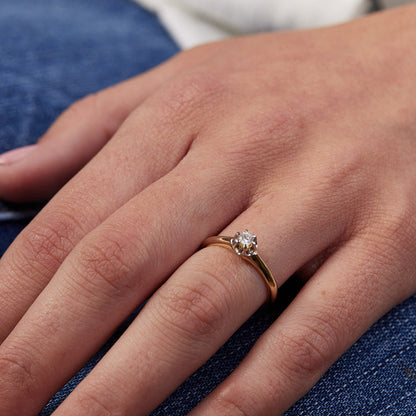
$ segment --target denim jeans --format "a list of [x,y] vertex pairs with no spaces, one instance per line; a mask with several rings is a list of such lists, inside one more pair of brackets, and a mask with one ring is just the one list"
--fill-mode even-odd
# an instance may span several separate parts
[[[127,0],[0,0],[0,152],[34,142],[63,109],[78,98],[141,72],[157,64],[177,52],[177,47],[152,15]],[[416,412],[416,295],[394,309],[380,320],[332,366],[311,391],[286,412],[286,416],[363,415],[399,415],[414,416]],[[185,415],[235,368],[248,352],[256,340],[272,323],[301,287],[295,280],[291,278],[281,291],[276,306],[262,308],[238,330],[232,338],[201,368],[194,374],[152,414],[160,416]],[[117,339],[134,317],[134,315],[123,324],[96,356],[58,392],[42,412],[40,416],[48,416],[88,373]],[[7,220],[0,221],[0,255],[26,224],[26,220]],[[17,211],[22,207],[0,206],[0,213],[9,210]]]

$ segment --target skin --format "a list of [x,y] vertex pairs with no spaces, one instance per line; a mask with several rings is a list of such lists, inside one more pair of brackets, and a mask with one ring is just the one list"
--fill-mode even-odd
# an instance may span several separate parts
[[72,177],[13,244],[0,261],[0,414],[11,416],[36,415],[58,388],[86,362],[130,312],[150,296],[144,309],[103,360],[55,412],[54,416],[146,415],[213,354],[267,298],[266,287],[256,271],[231,252],[215,246],[196,251],[206,236],[249,230],[259,235],[259,251],[281,285],[300,268],[308,281],[295,299],[259,341],[236,371],[190,414],[194,416],[280,415],[312,387],[331,364],[388,310],[416,292],[416,200],[416,84],[414,80],[416,30],[414,24],[416,9],[414,5],[333,27],[310,31],[261,34],[202,46],[180,54],[152,71],[80,101],[64,113],[26,157],[0,166],[0,197],[12,200],[40,199],[51,196]]

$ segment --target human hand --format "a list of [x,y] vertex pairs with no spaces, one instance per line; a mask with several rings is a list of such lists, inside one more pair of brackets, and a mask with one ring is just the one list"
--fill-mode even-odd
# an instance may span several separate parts
[[10,199],[19,200],[50,195],[105,144],[109,143],[63,188],[18,238],[0,262],[0,414],[25,416],[36,414],[53,394],[96,351],[128,314],[151,295],[140,315],[100,363],[55,413],[59,415],[146,415],[213,353],[267,298],[266,287],[256,271],[229,251],[213,246],[193,254],[207,235],[231,235],[246,228],[259,234],[259,250],[281,285],[299,269],[310,280],[272,327],[261,338],[241,366],[191,414],[196,415],[279,415],[312,387],[329,365],[387,310],[415,292],[415,171],[415,88],[412,67],[416,58],[402,52],[403,40],[412,35],[414,6],[336,27],[307,32],[267,34],[208,45],[184,53],[156,70],[80,102],[62,116],[26,158],[1,168],[0,193]]

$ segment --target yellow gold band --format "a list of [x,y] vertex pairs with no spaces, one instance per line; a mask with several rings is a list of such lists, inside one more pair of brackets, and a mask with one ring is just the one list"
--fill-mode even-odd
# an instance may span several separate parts
[[[266,284],[268,289],[268,298],[269,302],[274,302],[277,296],[278,288],[276,281],[273,276],[272,272],[270,270],[256,251],[253,255],[240,255],[243,259],[250,263],[260,274],[262,278]],[[229,249],[238,254],[234,248],[232,241],[235,237],[223,236],[215,236],[207,238],[202,244],[202,247],[212,246],[218,246],[223,247]]]

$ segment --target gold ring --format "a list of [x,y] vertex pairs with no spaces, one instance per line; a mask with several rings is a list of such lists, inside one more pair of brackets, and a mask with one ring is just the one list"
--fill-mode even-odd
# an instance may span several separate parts
[[278,288],[276,281],[274,278],[272,273],[257,252],[257,236],[248,232],[246,229],[243,233],[237,232],[234,237],[222,236],[213,236],[206,239],[202,244],[202,248],[212,245],[217,246],[224,247],[231,250],[255,267],[260,274],[267,286],[268,290],[268,301],[273,303],[277,296]]

